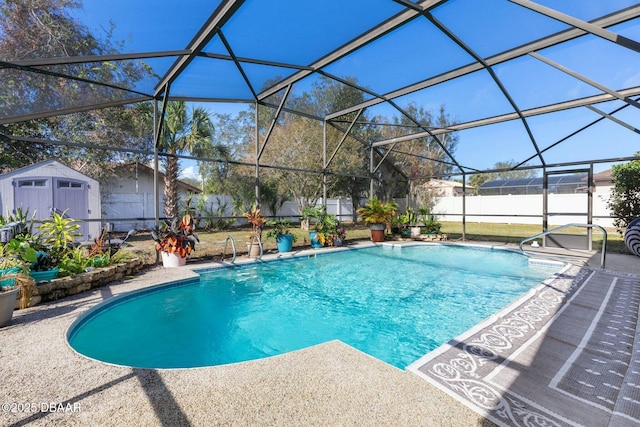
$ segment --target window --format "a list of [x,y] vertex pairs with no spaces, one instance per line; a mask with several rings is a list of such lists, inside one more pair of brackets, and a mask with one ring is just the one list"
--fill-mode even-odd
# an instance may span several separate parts
[[23,187],[46,187],[47,185],[47,180],[45,179],[30,179],[26,180],[22,180],[18,181],[18,187],[22,188]]
[[57,182],[57,188],[67,188],[80,189],[82,188],[82,184],[78,182],[68,181],[63,181],[61,180]]

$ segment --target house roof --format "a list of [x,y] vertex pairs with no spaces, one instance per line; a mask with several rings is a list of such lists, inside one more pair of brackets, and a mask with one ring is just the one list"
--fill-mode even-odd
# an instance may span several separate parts
[[[140,163],[130,163],[126,164],[120,164],[116,165],[115,170],[132,174],[132,176],[135,176],[136,166],[139,173],[143,173],[151,175],[154,173],[154,168],[144,164]],[[178,180],[178,187],[183,190],[197,194],[201,194],[202,190],[181,180]],[[164,181],[165,176],[163,172],[158,172],[160,178]]]
[[598,183],[599,182],[603,182],[612,181],[612,171],[613,170],[610,169],[597,173],[593,175],[594,182]]
[[461,188],[463,186],[462,183],[455,181],[444,180],[432,179],[425,183],[424,186],[433,187],[450,187],[455,188],[459,187]]
[[0,175],[0,179],[8,178],[12,176],[18,175],[30,171],[34,171],[45,166],[54,165],[60,168],[64,168],[73,172],[79,174],[88,179],[94,180],[93,179],[82,173],[56,160],[50,159],[36,163],[17,169],[11,171],[5,174]]

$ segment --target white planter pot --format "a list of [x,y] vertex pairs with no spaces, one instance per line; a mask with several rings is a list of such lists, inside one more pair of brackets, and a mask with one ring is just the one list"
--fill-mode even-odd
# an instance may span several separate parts
[[164,268],[170,268],[184,266],[186,263],[186,257],[182,257],[175,253],[161,252],[163,264]]
[[418,237],[421,235],[422,227],[418,226],[415,226],[410,228],[411,232],[411,237]]

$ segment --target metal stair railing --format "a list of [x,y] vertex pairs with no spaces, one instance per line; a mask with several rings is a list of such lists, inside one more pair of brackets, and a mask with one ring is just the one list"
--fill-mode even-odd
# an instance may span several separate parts
[[[600,266],[603,270],[605,268],[606,254],[607,232],[602,226],[596,224],[592,224],[570,223],[538,234],[534,236],[523,239],[519,244],[519,248],[522,253],[527,256],[532,256],[523,249],[523,245],[527,242],[546,236],[567,228],[574,227],[597,228],[603,233],[603,240],[601,254]],[[548,255],[550,254],[535,253],[536,257],[552,258],[563,257],[571,257],[558,254]]]
[[222,255],[222,260],[220,261],[224,262],[224,258],[226,254],[227,245],[231,240],[231,245],[233,253],[232,258],[230,262],[233,263],[235,262],[237,252],[236,251],[235,241],[231,235],[228,235],[225,241],[225,244],[224,249]]

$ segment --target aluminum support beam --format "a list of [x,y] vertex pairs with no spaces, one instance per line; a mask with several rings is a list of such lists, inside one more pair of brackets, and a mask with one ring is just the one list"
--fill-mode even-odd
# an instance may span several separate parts
[[132,60],[187,55],[191,53],[189,50],[173,50],[171,51],[147,52],[98,55],[63,57],[44,58],[24,60],[16,60],[11,62],[17,65],[32,67],[39,67],[57,65],[65,65],[102,62]]
[[590,105],[588,105],[585,107],[596,113],[632,131],[633,132],[640,134],[640,130],[637,128],[621,120]]
[[[324,160],[324,165],[323,169],[327,169],[346,139],[355,124],[357,120],[362,114],[363,110],[359,110],[357,114],[352,121],[349,126],[347,130],[343,132],[343,135],[337,146],[330,157]],[[326,120],[323,123],[323,132],[325,136],[326,141]]]
[[559,70],[596,88],[637,108],[640,108],[640,104],[634,100],[618,92],[596,82],[545,57],[532,51],[529,55]]
[[[602,94],[584,98],[521,111],[524,117],[528,117],[590,105],[596,103],[608,102],[618,98],[609,94]],[[518,119],[518,115],[515,112],[489,118],[452,125],[446,128],[431,129],[431,133],[436,135],[444,133],[459,131]],[[430,135],[426,131],[413,134],[376,142],[372,146],[383,146],[393,143],[407,141]],[[618,91],[619,94],[625,97],[640,95],[640,88],[639,87]]]
[[244,0],[222,0],[221,2],[198,33],[190,43],[186,50],[192,53],[183,56],[176,60],[164,76],[156,86],[155,97],[159,96],[163,88],[168,84],[172,83],[180,74],[195,58],[209,42],[216,33],[216,28],[222,27],[231,17],[234,13],[244,2]]
[[[476,62],[442,74],[385,94],[381,98],[373,99],[327,115],[326,119],[332,119],[360,109],[370,107],[381,103],[388,99],[393,99],[469,74],[482,69],[482,65]],[[585,35],[585,30],[574,28],[541,39],[525,45],[500,53],[484,60],[490,67],[525,55],[531,52],[544,49]],[[613,26],[640,17],[640,4],[611,15],[595,20],[592,24],[602,27]]]
[[425,17],[437,27],[442,32],[476,60],[489,74],[518,116],[523,125],[532,144],[538,156],[540,163],[544,165],[545,162],[539,147],[526,119],[513,98],[502,82],[493,70],[493,68],[479,55],[438,20],[433,15],[426,13]]
[[[283,109],[289,94],[291,90],[292,86],[288,86],[284,95],[277,109],[266,135],[265,136],[265,140],[261,147],[259,144],[259,140],[257,138],[256,142],[259,148],[257,152],[256,159],[256,163],[258,164],[274,128],[277,122],[279,116]],[[258,122],[256,120],[256,127],[258,126]],[[256,107],[256,117],[257,115],[257,105]]]
[[634,40],[630,39],[607,30],[595,24],[589,23],[547,7],[541,5],[529,0],[508,0],[511,2],[559,21],[576,28],[582,29],[584,31],[607,40],[634,51],[640,53],[640,44]]
[[[320,69],[373,41],[398,28],[419,16],[421,12],[414,10],[409,10],[402,12],[350,42],[308,66],[311,70],[304,70],[294,74],[276,85],[259,94],[259,99],[262,100],[277,92],[286,86],[292,84],[305,78],[315,70]],[[418,4],[423,10],[427,10],[446,2],[448,0],[426,0]]]

